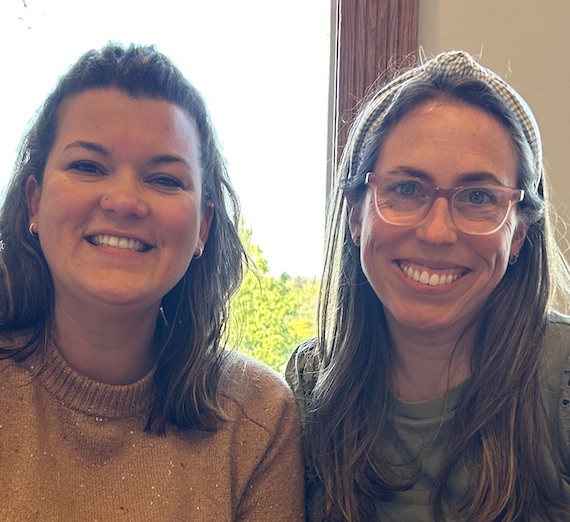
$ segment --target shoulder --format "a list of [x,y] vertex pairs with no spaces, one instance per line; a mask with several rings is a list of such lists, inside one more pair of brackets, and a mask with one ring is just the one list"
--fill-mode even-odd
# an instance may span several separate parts
[[[552,312],[549,316],[547,335],[552,336],[560,336],[564,337],[570,335],[570,316],[566,315],[556,312]],[[568,339],[569,343],[570,345],[570,339]]]
[[33,365],[34,362],[40,364],[43,350],[39,349],[38,336],[32,332],[25,330],[23,331],[0,331],[0,360],[5,361],[9,361],[22,362],[28,359],[31,361],[27,366]]
[[285,371],[285,377],[294,394],[297,405],[299,410],[302,423],[304,422],[308,406],[309,399],[316,384],[318,375],[318,356],[316,340],[313,338],[303,343],[297,347],[291,356],[287,364]]
[[233,351],[226,353],[219,389],[222,408],[227,420],[217,433],[219,454],[225,454],[237,482],[231,486],[239,500],[235,518],[241,520],[301,520],[303,511],[303,475],[301,431],[298,413],[291,391],[282,377],[262,364],[240,353]]
[[231,418],[235,417],[236,412],[264,429],[273,430],[276,424],[283,422],[299,422],[292,393],[284,379],[274,371],[257,361],[238,352],[233,351],[227,353],[223,372],[220,382],[220,394],[223,400],[224,410]]
[[550,419],[550,424],[558,426],[558,431],[562,446],[566,455],[566,459],[570,459],[570,317],[559,314],[552,314],[547,329],[543,346],[543,359],[541,384],[543,397],[547,413]]
[[556,313],[551,314],[544,339],[543,352],[545,376],[551,386],[559,387],[560,381],[559,376],[570,370],[570,317]]

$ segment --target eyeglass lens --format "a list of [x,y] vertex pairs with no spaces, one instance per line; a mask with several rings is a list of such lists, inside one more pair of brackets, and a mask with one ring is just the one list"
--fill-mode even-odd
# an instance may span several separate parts
[[491,233],[503,224],[512,205],[511,198],[512,189],[505,187],[489,185],[458,187],[454,189],[444,190],[414,178],[393,176],[386,176],[380,178],[375,185],[376,203],[377,211],[384,220],[392,225],[411,226],[418,224],[427,216],[437,197],[446,197],[450,203],[452,219],[457,227],[464,232],[475,234],[486,234]]

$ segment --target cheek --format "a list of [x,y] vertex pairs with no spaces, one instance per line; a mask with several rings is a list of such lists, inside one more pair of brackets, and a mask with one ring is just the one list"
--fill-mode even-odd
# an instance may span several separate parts
[[506,259],[507,261],[511,253],[511,248],[513,244],[513,239],[517,231],[518,220],[516,219],[510,218],[505,224],[497,233],[489,237],[489,248],[495,250],[498,257]]
[[482,266],[488,266],[485,270],[489,272],[489,277],[494,280],[502,278],[508,266],[509,257],[511,252],[511,243],[514,231],[514,227],[506,225],[499,231],[491,236],[473,236],[464,238],[473,254],[474,259],[478,259]]
[[362,233],[360,243],[360,261],[363,272],[365,276],[379,297],[381,297],[383,287],[385,283],[384,279],[391,268],[392,258],[391,252],[395,251],[395,247],[400,244],[402,238],[406,235],[404,229],[386,224],[377,214],[374,208],[368,208],[363,209],[362,220]]
[[46,215],[59,215],[68,214],[72,215],[85,213],[87,209],[94,204],[98,204],[100,195],[87,184],[83,185],[71,182],[67,177],[58,175],[45,174],[38,208]]
[[361,240],[360,247],[363,254],[369,253],[371,254],[377,249],[391,244],[398,241],[398,239],[404,235],[407,229],[390,225],[384,222],[378,215],[373,205],[371,204],[363,207],[361,218]]
[[169,206],[161,211],[161,219],[162,227],[171,239],[175,246],[181,249],[187,249],[193,252],[199,234],[201,215],[200,208],[192,203],[186,202],[176,206]]
[[45,187],[40,198],[38,210],[38,223],[40,235],[44,235],[48,232],[56,232],[65,230],[71,226],[78,226],[85,218],[89,204],[87,200],[80,194],[69,194],[65,189],[61,190],[53,190],[48,187]]

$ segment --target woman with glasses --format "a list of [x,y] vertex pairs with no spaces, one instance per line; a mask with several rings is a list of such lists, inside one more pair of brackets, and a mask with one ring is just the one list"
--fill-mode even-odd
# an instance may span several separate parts
[[511,87],[464,52],[447,52],[423,63],[379,89],[355,119],[340,165],[328,222],[326,256],[319,308],[317,337],[299,347],[288,364],[287,377],[296,394],[304,426],[307,463],[307,512],[310,520],[386,521],[411,522],[436,520],[497,521],[570,520],[570,322],[552,308],[556,291],[567,289],[567,271],[559,248],[553,243],[539,131],[529,107]]

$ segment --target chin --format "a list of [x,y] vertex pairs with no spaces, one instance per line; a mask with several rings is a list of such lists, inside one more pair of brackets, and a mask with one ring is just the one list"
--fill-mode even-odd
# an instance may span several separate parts
[[423,314],[412,306],[411,308],[403,312],[392,315],[393,320],[388,323],[393,323],[395,327],[402,328],[411,332],[415,332],[429,334],[443,333],[449,331],[466,328],[468,321],[466,318],[459,317],[455,314],[451,316],[447,315],[436,310],[430,313]]

